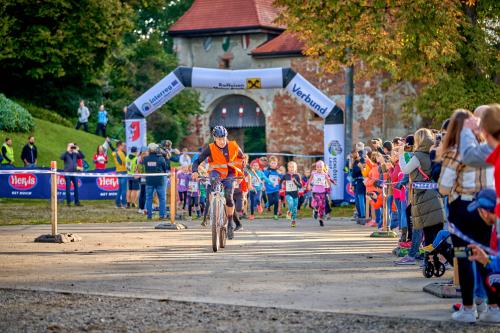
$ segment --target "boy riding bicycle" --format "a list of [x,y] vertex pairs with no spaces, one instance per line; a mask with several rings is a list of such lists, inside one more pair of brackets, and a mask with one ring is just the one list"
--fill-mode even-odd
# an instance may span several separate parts
[[[228,131],[222,126],[217,126],[211,131],[214,138],[214,143],[211,143],[198,157],[193,163],[192,168],[192,177],[196,180],[199,178],[198,167],[208,157],[209,171],[210,178],[220,178],[224,189],[226,204],[226,213],[228,221],[228,232],[227,234],[229,239],[233,239],[234,229],[233,223],[234,205],[233,195],[234,189],[234,177],[243,177],[244,155],[236,141],[228,141],[227,137]],[[210,194],[210,188],[206,191]]]

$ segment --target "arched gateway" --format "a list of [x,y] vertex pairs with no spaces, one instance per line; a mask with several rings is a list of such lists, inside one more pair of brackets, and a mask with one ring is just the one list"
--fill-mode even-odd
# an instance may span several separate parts
[[[324,148],[325,161],[329,167],[331,175],[337,184],[332,192],[332,200],[342,200],[344,196],[344,179],[343,175],[344,157],[344,135],[343,112],[331,99],[296,72],[289,68],[279,68],[236,70],[228,70],[192,67],[178,67],[129,105],[126,117],[126,126],[127,148],[146,146],[146,117],[187,87],[198,88],[227,89],[237,90],[250,89],[285,89],[301,103],[323,118],[333,119],[336,126],[332,127],[331,120],[325,123]],[[335,115],[342,112],[342,117],[327,117],[331,114]]]

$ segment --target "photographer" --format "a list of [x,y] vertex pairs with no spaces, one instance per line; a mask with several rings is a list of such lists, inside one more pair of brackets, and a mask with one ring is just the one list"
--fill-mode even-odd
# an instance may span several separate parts
[[[67,145],[67,149],[60,157],[64,162],[64,172],[78,172],[78,159],[84,159],[84,154],[80,151],[78,146],[72,142]],[[79,201],[78,190],[78,178],[75,176],[65,176],[66,188],[66,199],[68,208],[71,204],[71,200],[70,191],[71,183],[73,183],[74,189],[74,198],[75,206],[81,206]]]
[[[165,210],[166,206],[166,190],[165,186],[166,184],[164,176],[146,176],[146,201],[147,219],[150,220],[152,219],[153,210],[152,206],[153,202],[153,195],[155,191],[159,199],[159,208],[160,220],[166,219],[166,214]],[[150,143],[148,146],[149,155],[145,156],[142,162],[145,173],[167,173],[166,162],[159,149],[158,145],[154,143]]]
[[163,140],[160,145],[159,150],[160,154],[164,157],[165,161],[166,161],[167,171],[170,171],[171,167],[170,165],[170,161],[179,162],[180,156],[180,152],[177,148],[172,148],[172,142],[169,140]]

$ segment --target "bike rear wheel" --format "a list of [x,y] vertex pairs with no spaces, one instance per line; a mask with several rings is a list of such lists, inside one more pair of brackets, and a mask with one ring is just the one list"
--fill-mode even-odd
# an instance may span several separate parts
[[212,233],[212,244],[213,252],[217,252],[219,250],[220,240],[219,242],[220,231],[219,216],[220,208],[219,210],[220,202],[217,197],[213,198],[212,198],[210,206],[210,217]]

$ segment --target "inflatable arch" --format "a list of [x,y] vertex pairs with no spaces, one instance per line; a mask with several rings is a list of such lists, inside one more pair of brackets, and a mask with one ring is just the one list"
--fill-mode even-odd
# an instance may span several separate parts
[[[336,103],[314,86],[298,73],[289,68],[276,68],[237,70],[230,70],[192,67],[178,67],[129,105],[126,117],[126,126],[127,148],[146,146],[146,117],[155,111],[187,87],[196,88],[227,89],[285,89],[300,102],[325,120],[325,161],[330,168],[330,172],[337,184],[336,188],[332,194],[332,199],[337,200],[343,199],[343,178],[338,175],[343,175],[344,153],[344,138],[343,111],[334,104]],[[337,125],[332,134],[332,127],[333,123]],[[327,128],[331,130],[326,133]]]

